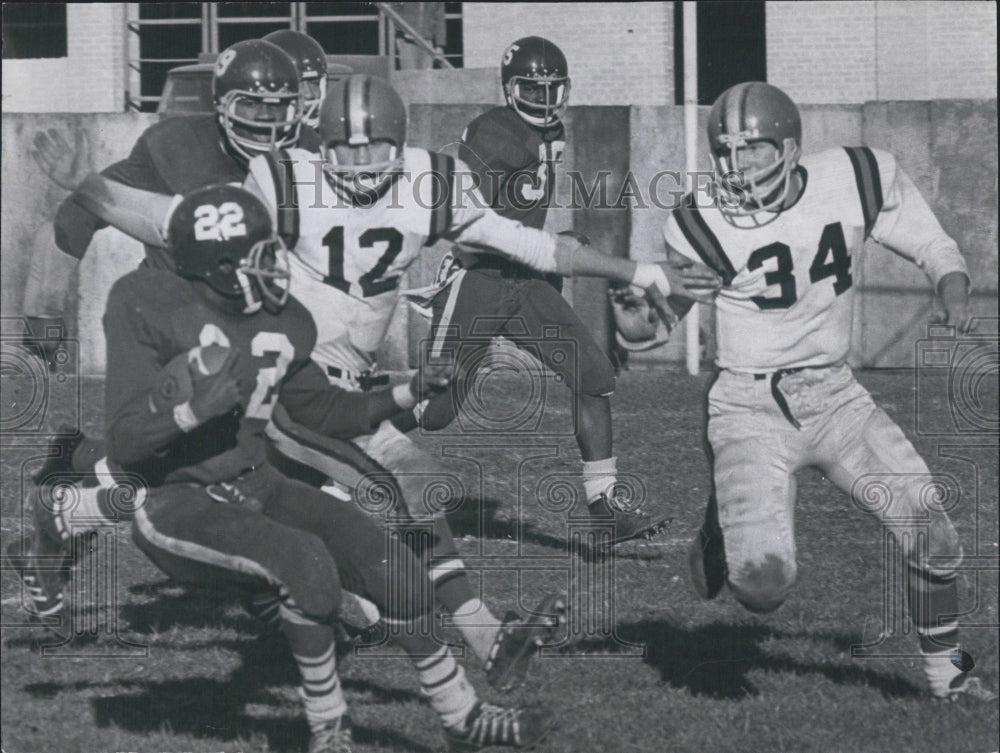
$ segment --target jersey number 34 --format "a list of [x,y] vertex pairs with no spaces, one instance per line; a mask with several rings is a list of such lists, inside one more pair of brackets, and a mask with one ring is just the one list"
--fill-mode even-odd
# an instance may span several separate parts
[[[778,286],[778,295],[756,296],[751,299],[762,309],[787,309],[797,301],[796,281],[793,272],[793,259],[790,247],[778,241],[755,250],[748,259],[746,267],[750,272],[758,269],[770,259],[774,259],[777,267],[765,273],[764,280],[767,286]],[[841,224],[837,222],[825,226],[819,242],[819,247],[809,269],[810,283],[816,283],[828,277],[834,277],[833,287],[835,295],[840,295],[852,286],[851,262]]]

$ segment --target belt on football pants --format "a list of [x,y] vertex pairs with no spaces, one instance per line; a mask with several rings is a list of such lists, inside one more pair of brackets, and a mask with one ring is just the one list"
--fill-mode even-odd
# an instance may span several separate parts
[[362,391],[368,391],[375,387],[383,386],[387,386],[390,380],[388,374],[382,374],[376,375],[369,370],[364,371],[356,374],[351,372],[345,371],[333,366],[327,366],[326,369],[328,376],[338,379],[352,381],[356,381]]
[[778,387],[781,379],[785,376],[803,371],[808,367],[799,367],[795,368],[783,369],[769,373],[760,373],[752,375],[756,381],[762,381],[770,377],[770,387],[771,393],[775,401],[782,413],[791,424],[797,429],[801,429],[801,424],[794,417],[783,394]]

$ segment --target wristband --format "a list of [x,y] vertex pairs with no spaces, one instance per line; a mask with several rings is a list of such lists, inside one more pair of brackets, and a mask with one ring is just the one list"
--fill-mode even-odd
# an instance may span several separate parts
[[664,271],[659,265],[650,263],[638,263],[631,283],[645,289],[655,284],[660,291],[665,297],[671,295],[671,287]]
[[410,410],[416,406],[417,400],[410,388],[409,383],[398,385],[392,388],[392,393],[393,399],[397,406],[402,410]]
[[190,402],[185,402],[173,408],[173,417],[176,424],[183,432],[187,433],[198,427],[200,424],[191,407]]

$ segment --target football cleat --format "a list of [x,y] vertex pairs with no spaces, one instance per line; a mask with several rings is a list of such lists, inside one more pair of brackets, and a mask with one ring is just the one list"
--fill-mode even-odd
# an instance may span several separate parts
[[971,698],[979,701],[995,703],[998,697],[996,693],[987,688],[979,677],[969,677],[965,673],[955,678],[945,695],[934,695],[941,700],[954,701],[959,701],[963,698]]
[[540,602],[531,616],[524,619],[515,611],[508,612],[489,652],[484,668],[489,684],[506,692],[524,683],[531,660],[537,653],[538,648],[550,638],[566,611],[566,601],[559,595],[548,595]]
[[726,561],[723,535],[718,523],[717,503],[713,497],[709,502],[705,519],[689,549],[688,556],[689,569],[693,586],[701,598],[708,600],[714,599],[724,586],[728,575]]
[[21,606],[32,621],[51,627],[57,627],[65,609],[65,594],[73,559],[61,545],[40,531],[36,531],[23,549],[17,542],[11,543],[5,551],[6,567],[19,571],[22,587]]
[[345,714],[337,719],[326,723],[324,726],[312,733],[307,753],[352,753],[352,727],[350,717]]
[[588,505],[590,519],[597,526],[606,526],[612,522],[614,523],[614,539],[608,543],[616,544],[639,538],[651,539],[666,529],[672,518],[663,514],[650,514],[637,507],[631,508],[619,498],[628,492],[627,488],[619,486],[612,489],[610,494],[602,494]]
[[462,725],[446,728],[450,749],[454,751],[480,750],[496,746],[527,748],[541,741],[555,724],[555,716],[550,710],[543,708],[507,708],[479,701],[472,709]]

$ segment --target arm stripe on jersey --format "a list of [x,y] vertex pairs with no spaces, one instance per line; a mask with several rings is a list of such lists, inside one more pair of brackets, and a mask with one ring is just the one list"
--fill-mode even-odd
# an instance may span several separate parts
[[878,164],[873,152],[867,147],[844,147],[852,164],[854,171],[864,219],[866,235],[870,232],[882,208],[884,201]]
[[724,251],[722,246],[713,232],[708,226],[701,214],[693,194],[689,193],[684,198],[680,207],[674,211],[674,215],[682,232],[687,240],[708,267],[719,273],[723,278],[724,284],[729,285],[736,275],[736,271]]
[[272,151],[265,153],[265,161],[270,171],[275,190],[277,225],[276,231],[289,249],[293,249],[299,237],[299,218],[297,188],[295,183],[291,157],[286,150]]
[[454,191],[455,171],[455,161],[452,157],[434,152],[429,152],[432,175],[444,177],[442,178],[435,177],[431,179],[432,197],[429,233],[425,245],[433,245],[449,229],[452,223],[452,204]]

